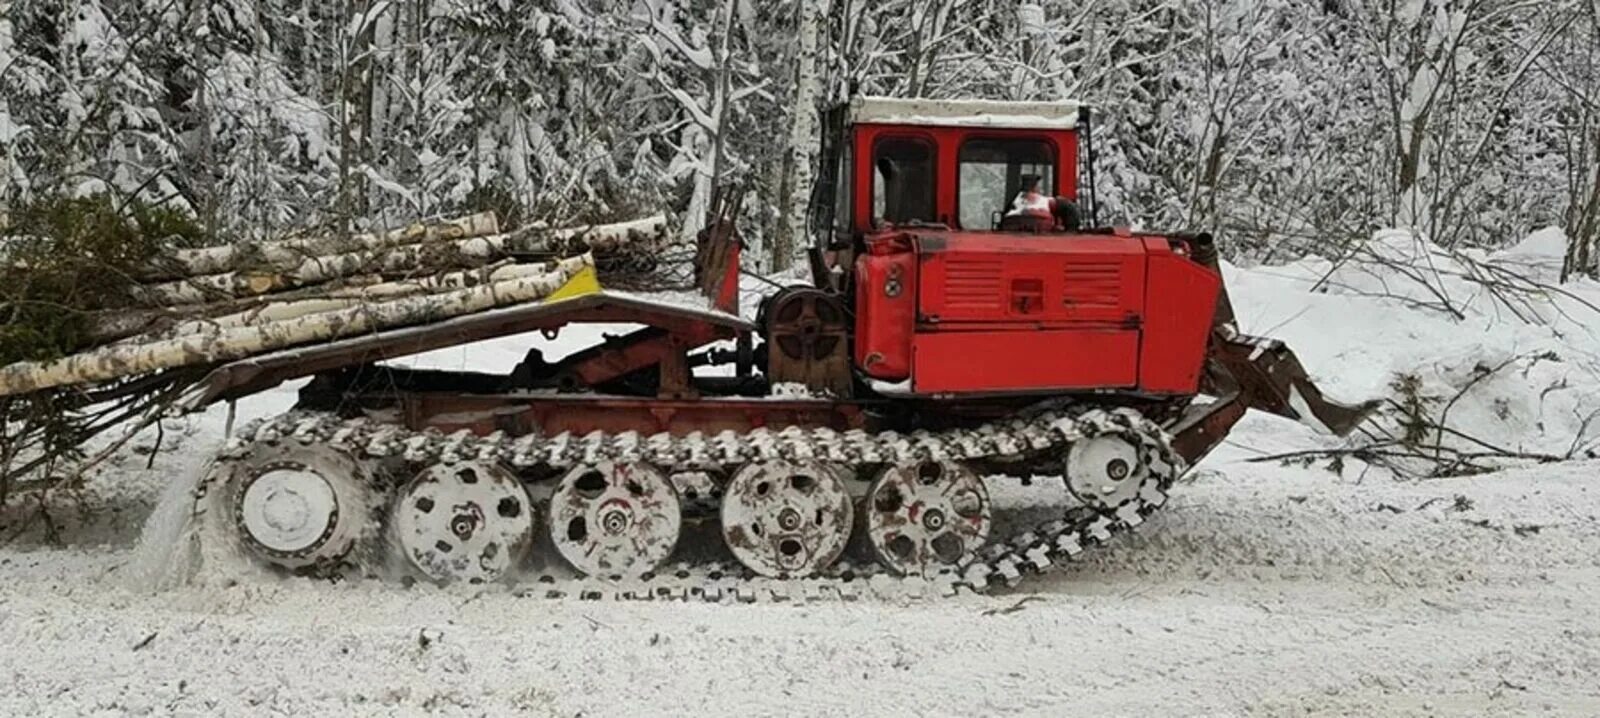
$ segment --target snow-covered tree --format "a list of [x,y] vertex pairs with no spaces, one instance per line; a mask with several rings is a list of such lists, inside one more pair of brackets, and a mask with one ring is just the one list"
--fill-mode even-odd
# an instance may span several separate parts
[[[1335,251],[1380,225],[1411,225],[1446,245],[1502,243],[1539,224],[1565,224],[1574,235],[1594,236],[1594,135],[1594,0],[1327,0],[1222,0],[1196,4],[1174,0],[552,0],[361,0],[355,2],[200,0],[0,0],[0,201],[105,191],[180,207],[226,237],[263,236],[318,223],[357,229],[456,210],[493,208],[512,221],[582,221],[670,209],[692,235],[718,186],[746,191],[743,227],[754,259],[781,266],[803,246],[817,128],[813,111],[858,94],[1086,101],[1095,108],[1101,220],[1217,231],[1229,252],[1259,257]],[[1573,257],[1578,272],[1595,264],[1592,253]]]

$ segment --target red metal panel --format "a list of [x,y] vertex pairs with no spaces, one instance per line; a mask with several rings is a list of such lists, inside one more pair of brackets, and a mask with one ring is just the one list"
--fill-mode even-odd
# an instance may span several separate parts
[[934,270],[932,276],[944,280],[925,285],[927,316],[940,316],[953,320],[964,318],[986,319],[1003,317],[1006,309],[1004,292],[1007,264],[993,255],[952,254],[948,255],[935,255],[938,259],[929,263]]
[[991,322],[1028,322],[1045,327],[1094,325],[1127,328],[1137,327],[1144,307],[1145,245],[1137,239],[1091,235],[1030,235],[923,232],[918,234],[921,256],[919,288],[919,331],[967,330]]
[[919,393],[976,393],[1114,388],[1128,388],[1136,385],[1139,344],[1138,330],[1095,329],[1061,330],[936,332],[918,334],[914,340],[913,390]]
[[1221,279],[1217,274],[1185,257],[1172,253],[1164,240],[1153,240],[1149,257],[1146,308],[1146,328],[1140,360],[1140,389],[1150,393],[1193,394],[1197,391],[1202,371]]
[[911,372],[911,339],[915,323],[917,288],[917,263],[908,241],[899,237],[873,240],[869,246],[869,253],[858,258],[856,269],[856,332],[854,350],[855,365],[870,377],[891,381],[904,380]]

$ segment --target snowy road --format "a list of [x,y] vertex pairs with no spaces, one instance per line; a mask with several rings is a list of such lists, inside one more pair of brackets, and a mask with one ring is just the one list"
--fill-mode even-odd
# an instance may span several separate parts
[[[0,670],[10,689],[0,693],[0,714],[189,714],[706,715],[1050,715],[1513,714],[1600,715],[1600,522],[1600,463],[1582,463],[1415,484],[1340,478],[1323,470],[1241,462],[1246,450],[1292,446],[1301,429],[1278,420],[1252,419],[1143,534],[1086,563],[1005,596],[914,603],[730,606],[559,602],[484,592],[290,581],[156,592],[129,589],[130,543],[150,499],[149,489],[121,497],[127,508],[84,526],[62,511],[64,547],[24,542],[0,552]],[[151,488],[206,445],[203,433],[146,473],[131,456],[126,471]],[[1037,501],[1055,494],[1039,487],[1006,493],[1010,503]]]

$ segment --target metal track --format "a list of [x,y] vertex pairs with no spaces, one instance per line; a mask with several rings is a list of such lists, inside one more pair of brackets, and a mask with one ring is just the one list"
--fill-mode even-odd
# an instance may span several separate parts
[[[964,592],[987,593],[1015,585],[1027,576],[1042,573],[1141,525],[1149,515],[1165,504],[1171,484],[1186,469],[1161,427],[1131,409],[1082,409],[1046,412],[965,429],[875,433],[814,428],[758,429],[741,433],[642,436],[635,433],[508,437],[502,434],[417,432],[364,419],[342,420],[329,414],[296,412],[255,423],[230,440],[219,458],[220,465],[245,458],[256,445],[324,444],[372,459],[398,458],[414,465],[472,460],[504,462],[518,468],[564,468],[603,461],[646,461],[668,472],[730,469],[746,463],[778,459],[824,461],[851,465],[935,460],[1003,462],[1023,468],[1058,467],[1072,442],[1108,434],[1120,435],[1136,445],[1151,470],[1136,496],[1117,507],[1099,511],[1078,505],[1026,532],[992,540],[966,568],[929,577],[899,577],[878,566],[840,562],[819,578],[781,581],[761,578],[732,563],[673,566],[629,584],[546,572],[519,588],[522,595],[560,598],[642,600],[699,600],[717,602],[848,600],[870,597],[894,599],[948,596]],[[213,470],[197,490],[197,508],[205,505],[204,497],[228,470]]]

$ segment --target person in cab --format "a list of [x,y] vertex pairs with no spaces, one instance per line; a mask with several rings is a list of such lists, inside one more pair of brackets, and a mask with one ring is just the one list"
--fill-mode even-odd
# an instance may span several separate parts
[[1048,196],[1041,192],[1041,176],[1029,174],[1021,177],[1021,187],[1002,223],[1002,228],[1027,231],[1044,232],[1060,229],[1071,231],[1079,228],[1077,204],[1064,198]]

